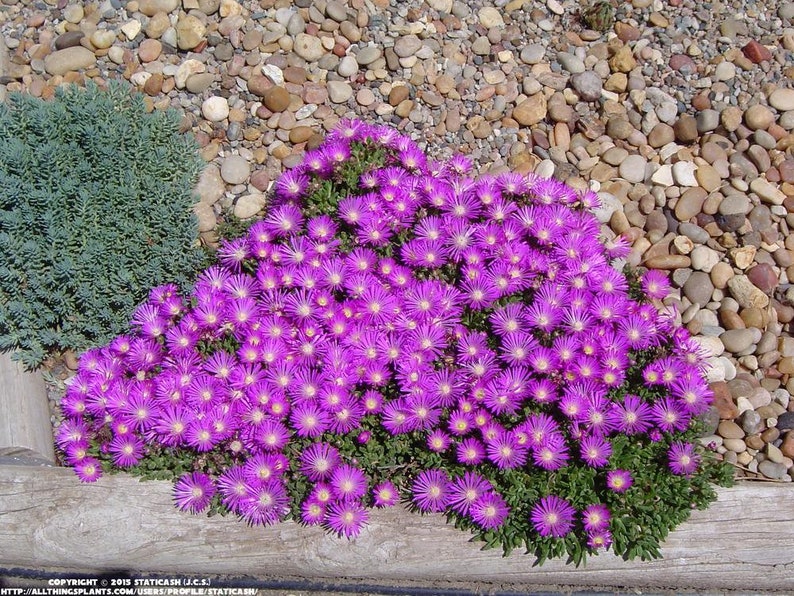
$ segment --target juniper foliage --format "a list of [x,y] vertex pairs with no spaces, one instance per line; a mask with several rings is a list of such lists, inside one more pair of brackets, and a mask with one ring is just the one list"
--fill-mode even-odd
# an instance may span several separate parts
[[66,349],[80,351],[103,343],[123,331],[135,307],[146,297],[149,288],[172,280],[187,288],[206,257],[198,245],[198,225],[191,208],[195,200],[192,191],[202,166],[194,138],[179,133],[179,115],[174,111],[147,112],[142,98],[123,83],[112,83],[105,90],[90,82],[85,90],[75,86],[59,88],[50,102],[19,93],[11,94],[5,104],[0,104],[0,293],[0,348],[32,370],[40,366],[49,354]]

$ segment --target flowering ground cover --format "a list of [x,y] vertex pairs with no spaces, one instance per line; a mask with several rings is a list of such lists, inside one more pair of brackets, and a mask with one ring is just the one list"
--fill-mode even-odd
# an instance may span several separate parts
[[576,191],[557,181],[511,174],[471,176],[472,164],[462,155],[443,163],[429,160],[412,141],[393,130],[351,121],[341,125],[297,167],[278,179],[266,216],[240,237],[222,242],[217,263],[202,273],[188,297],[169,284],[155,288],[133,316],[129,333],[85,354],[61,404],[66,419],[57,430],[57,444],[82,481],[93,482],[104,472],[124,470],[147,477],[173,479],[175,506],[193,513],[233,513],[249,524],[269,525],[291,518],[353,539],[367,523],[369,508],[405,503],[421,513],[445,513],[452,524],[475,532],[487,547],[524,548],[541,561],[563,555],[576,564],[608,547],[624,557],[656,558],[668,531],[714,499],[713,483],[727,484],[732,472],[697,442],[699,418],[711,401],[698,345],[660,305],[669,288],[665,275],[653,271],[637,274],[617,267],[630,247],[620,239],[602,244],[599,224],[589,210],[598,204],[597,194]]

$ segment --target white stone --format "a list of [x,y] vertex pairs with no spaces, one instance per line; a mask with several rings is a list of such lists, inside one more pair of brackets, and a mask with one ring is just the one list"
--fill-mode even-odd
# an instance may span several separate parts
[[223,120],[228,117],[230,108],[226,99],[218,96],[214,96],[206,99],[202,104],[202,113],[206,119],[212,122],[218,122]]
[[672,173],[675,183],[682,186],[694,187],[699,185],[694,174],[697,169],[697,165],[693,162],[685,161],[679,161],[672,165]]
[[282,69],[275,65],[271,64],[264,64],[261,69],[262,73],[269,78],[274,84],[279,86],[283,86],[285,81]]
[[725,373],[725,380],[728,381],[732,380],[736,377],[737,371],[735,364],[728,358],[724,356],[719,356],[718,360],[724,369]]
[[482,7],[478,12],[478,17],[481,25],[487,29],[494,27],[504,27],[505,23],[501,14],[497,8],[490,6]]
[[341,81],[328,81],[327,88],[330,101],[337,104],[344,103],[352,97],[353,93],[353,89],[348,83]]
[[176,87],[180,89],[184,88],[187,80],[191,75],[203,73],[206,71],[206,67],[204,63],[194,59],[187,59],[179,65],[174,76],[173,74]]
[[322,45],[322,41],[317,37],[303,33],[296,35],[293,49],[296,54],[308,62],[315,62],[321,58],[326,52]]
[[121,26],[121,30],[127,38],[130,41],[134,39],[140,32],[142,28],[142,25],[140,21],[134,19]]
[[709,273],[720,260],[720,255],[715,251],[707,246],[699,245],[693,249],[690,255],[693,269]]
[[769,104],[777,110],[782,112],[794,110],[794,89],[782,88],[774,90],[769,96],[768,99]]
[[246,219],[254,216],[265,206],[267,199],[265,195],[261,194],[251,194],[239,197],[236,202],[234,208],[234,216],[240,219]]
[[672,172],[672,166],[669,164],[663,164],[654,173],[651,178],[651,181],[655,184],[666,187],[672,186],[674,183]]

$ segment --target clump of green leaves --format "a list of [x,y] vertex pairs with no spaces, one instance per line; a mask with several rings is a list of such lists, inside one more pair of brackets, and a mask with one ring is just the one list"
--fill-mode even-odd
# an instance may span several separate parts
[[206,260],[197,243],[198,226],[191,208],[195,201],[192,192],[203,163],[192,138],[179,133],[179,115],[173,111],[148,112],[142,98],[123,83],[112,82],[105,91],[91,82],[85,90],[75,86],[59,88],[51,102],[23,94],[11,94],[5,104],[0,105],[0,247],[0,350],[9,351],[29,369],[38,368],[49,354],[67,349],[79,351],[101,344],[124,330],[132,312],[151,288],[169,281],[187,285]]
[[596,0],[581,10],[580,15],[582,22],[590,29],[601,32],[605,32],[609,30],[614,26],[615,20],[615,9],[609,0]]

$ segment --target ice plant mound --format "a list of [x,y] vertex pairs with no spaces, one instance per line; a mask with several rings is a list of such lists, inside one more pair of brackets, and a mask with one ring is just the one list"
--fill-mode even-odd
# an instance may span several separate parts
[[190,296],[180,297],[173,286],[156,287],[134,315],[130,333],[85,354],[61,404],[67,418],[56,437],[66,460],[86,482],[98,479],[99,467],[176,480],[175,504],[184,511],[229,510],[250,524],[269,524],[290,518],[354,538],[368,518],[367,506],[391,506],[401,499],[420,512],[445,512],[456,525],[477,531],[489,546],[525,547],[541,560],[566,554],[575,562],[610,545],[620,555],[654,557],[667,531],[715,497],[710,483],[725,479],[724,469],[696,442],[697,417],[707,411],[711,399],[697,343],[657,308],[669,287],[663,274],[626,275],[617,266],[629,247],[620,238],[604,248],[600,226],[588,209],[599,204],[594,192],[580,193],[557,181],[510,174],[470,176],[471,163],[461,155],[444,163],[429,161],[412,141],[390,129],[346,121],[299,165],[279,178],[266,218],[253,224],[243,237],[223,242],[216,264],[201,274]]

